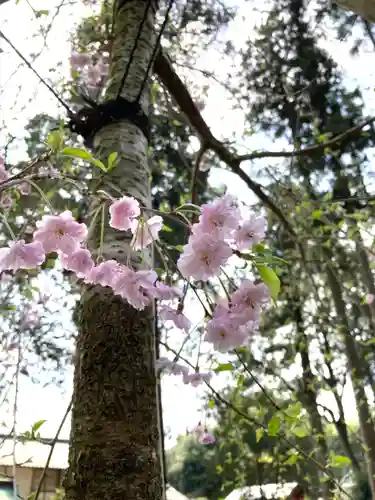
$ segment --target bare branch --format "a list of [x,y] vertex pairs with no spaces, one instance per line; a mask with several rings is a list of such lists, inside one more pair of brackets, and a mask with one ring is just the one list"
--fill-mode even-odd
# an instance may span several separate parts
[[202,116],[185,85],[174,70],[170,62],[160,49],[155,61],[154,70],[162,83],[167,89],[181,110],[185,115],[188,121],[198,134],[202,145],[215,152],[220,159],[235,173],[241,178],[256,195],[268,208],[278,216],[292,236],[296,237],[295,232],[290,223],[282,212],[266,194],[260,184],[252,180],[248,174],[240,167],[241,161],[240,157],[230,151],[225,144],[215,138]]

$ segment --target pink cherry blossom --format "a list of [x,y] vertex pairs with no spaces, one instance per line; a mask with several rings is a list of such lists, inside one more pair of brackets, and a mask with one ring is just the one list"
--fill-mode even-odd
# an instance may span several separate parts
[[174,361],[170,361],[168,358],[164,357],[160,357],[160,358],[156,360],[156,369],[159,370],[166,370],[170,372],[171,374],[176,375],[184,375],[188,373],[188,368]]
[[38,327],[40,323],[40,316],[38,311],[35,307],[34,305],[30,305],[26,307],[21,316],[20,329],[22,331],[28,329],[32,329]]
[[221,352],[227,352],[234,349],[239,346],[245,345],[250,338],[250,336],[256,332],[259,326],[259,316],[256,316],[254,320],[247,320],[246,313],[242,315],[234,308],[229,306],[228,301],[223,299],[219,299],[211,320],[207,323],[207,331],[205,337],[205,341],[212,343],[215,349]]
[[72,52],[70,59],[70,63],[72,67],[73,71],[78,71],[91,64],[92,62],[92,57],[91,55],[86,53]]
[[247,323],[249,321],[258,321],[262,306],[269,301],[270,297],[267,286],[263,283],[255,284],[250,280],[244,280],[241,285],[233,294],[231,298],[231,316],[237,321],[239,325]]
[[111,217],[109,225],[113,228],[121,230],[127,230],[131,229],[135,218],[137,218],[140,214],[140,209],[139,202],[134,198],[125,196],[120,199],[115,201],[109,208],[109,210]]
[[109,260],[101,263],[97,266],[93,267],[86,277],[85,280],[86,283],[93,283],[98,284],[104,287],[108,286],[113,288],[115,282],[118,277],[122,272],[123,268],[117,261],[113,260]]
[[169,368],[173,365],[173,362],[166,357],[160,357],[155,361],[155,365],[156,369],[161,371],[162,370]]
[[205,234],[190,237],[188,244],[183,247],[184,252],[178,259],[177,265],[182,275],[186,278],[191,277],[198,280],[206,280],[220,274],[220,269],[232,255],[232,250],[228,244],[215,238],[213,235]]
[[196,436],[194,437],[199,438],[203,435],[204,431],[204,428],[202,426],[200,421],[192,430],[192,433]]
[[4,160],[2,156],[0,156],[0,183],[6,181],[9,177],[9,175],[5,168]]
[[215,310],[214,311],[212,317],[214,319],[221,319],[224,323],[227,319],[230,311],[229,306],[228,299],[224,298],[226,299],[220,297],[217,301]]
[[156,215],[152,217],[147,221],[141,220],[140,221],[134,220],[131,229],[134,235],[133,239],[131,244],[135,250],[139,250],[145,248],[154,241],[158,239],[158,235],[163,225],[163,220],[161,216]]
[[160,318],[166,321],[172,321],[176,327],[187,332],[188,332],[191,326],[190,320],[180,311],[178,309],[176,310],[168,306],[161,306],[159,314]]
[[[249,339],[252,334],[253,334],[257,333],[259,328],[259,324],[260,317],[259,317],[254,320],[251,320],[239,326],[239,329],[243,331],[245,336],[245,333]],[[245,345],[245,342],[242,344],[240,345]]]
[[240,212],[234,200],[229,194],[223,197],[218,199],[211,203],[202,205],[201,210],[201,214],[199,218],[199,223],[194,225],[192,229],[193,234],[200,234],[204,233],[220,235],[223,237],[230,236],[231,234],[238,226],[240,218]]
[[60,255],[60,259],[63,267],[68,270],[75,272],[78,278],[83,278],[87,276],[90,272],[94,266],[94,263],[91,254],[87,249],[80,248],[68,255],[62,254]]
[[147,291],[153,287],[158,275],[154,271],[148,270],[135,271],[124,266],[122,272],[118,275],[116,280],[113,285],[113,290],[119,295],[126,299],[135,309],[142,310],[150,304],[151,295]]
[[235,231],[234,236],[235,242],[237,247],[239,251],[247,250],[254,244],[260,243],[264,239],[265,235],[266,227],[266,222],[265,218],[260,216],[258,217],[253,216],[249,220],[243,221],[240,227]]
[[34,234],[34,240],[41,242],[46,253],[49,253],[55,251],[60,251],[64,254],[68,255],[76,250],[81,242],[87,237],[87,228],[85,224],[76,222],[73,217],[71,211],[65,211],[57,216],[45,215],[40,222],[39,220],[36,224],[38,228]]
[[96,64],[88,67],[83,76],[86,84],[90,87],[95,87],[99,85],[105,73],[103,73],[103,67],[100,65]]
[[198,372],[194,372],[194,373],[183,375],[183,380],[184,384],[189,384],[193,386],[194,387],[196,387],[200,385],[205,382],[209,383],[211,379],[213,374],[211,372],[207,373]]
[[170,300],[174,298],[178,298],[182,296],[182,291],[175,287],[172,287],[161,282],[157,281],[152,289],[149,290],[149,293],[155,298],[162,300]]
[[11,208],[13,204],[13,200],[11,196],[7,193],[1,193],[0,196],[0,207],[5,208]]
[[21,195],[29,195],[31,191],[31,187],[29,183],[28,182],[24,182],[19,185],[18,186],[18,190]]
[[29,269],[34,268],[44,262],[45,258],[45,253],[43,247],[39,242],[27,243],[23,240],[19,240],[10,244],[9,248],[0,248],[0,271],[8,270]]
[[214,349],[224,353],[234,349],[239,346],[243,345],[249,337],[249,332],[245,329],[237,326],[229,314],[225,318],[222,316],[210,320],[207,325],[207,331],[204,340],[213,344]]
[[367,294],[365,298],[366,303],[369,305],[370,305],[374,302],[375,296],[372,294]]
[[199,443],[205,445],[207,445],[215,443],[216,441],[213,435],[207,432],[209,431],[205,430],[198,438]]

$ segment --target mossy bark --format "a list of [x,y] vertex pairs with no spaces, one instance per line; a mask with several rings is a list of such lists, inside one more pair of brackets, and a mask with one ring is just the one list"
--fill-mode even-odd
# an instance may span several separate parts
[[[158,427],[158,394],[155,370],[155,327],[154,308],[150,307],[144,311],[136,311],[108,288],[93,286],[83,292],[78,315],[79,328],[77,341],[69,467],[65,487],[67,500],[159,500],[163,498],[162,466]],[[105,126],[94,138],[94,154],[105,163],[112,152],[118,153],[116,168],[110,173],[95,172],[92,191],[103,190],[117,198],[124,194],[136,197],[143,206],[151,206],[150,173],[148,165],[148,143],[141,131],[134,124],[125,121]],[[148,2],[140,0],[123,1],[115,6],[114,35],[106,99],[115,98]],[[108,207],[104,207],[104,220],[99,219],[88,246],[94,254],[101,253],[105,259],[115,259],[123,264],[131,262],[134,267],[152,268],[152,252],[143,254],[142,261],[130,251],[128,234],[111,229],[108,224]],[[148,13],[121,96],[131,100],[136,97],[144,77],[156,39],[154,28],[155,7],[151,7]],[[149,112],[149,81],[140,100],[144,111]],[[100,241],[100,225],[104,223],[104,241]],[[93,211],[97,208],[98,198],[93,197],[92,204]]]

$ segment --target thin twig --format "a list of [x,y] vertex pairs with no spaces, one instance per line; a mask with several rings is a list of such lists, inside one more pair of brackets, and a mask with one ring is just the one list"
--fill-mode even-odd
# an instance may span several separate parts
[[22,54],[13,44],[7,36],[0,30],[0,35],[10,46],[13,50],[23,61],[26,65],[37,77],[46,87],[54,96],[57,100],[67,111],[69,116],[73,115],[73,114],[70,108],[61,98],[55,91],[39,74],[33,67],[32,65]]
[[[335,479],[332,473],[328,471],[326,467],[307,453],[295,443],[291,441],[280,428],[278,435],[288,444],[293,448],[307,460],[311,461],[315,466],[331,479],[332,483],[346,496],[351,500],[354,500],[352,496],[342,488],[342,487]],[[248,414],[243,412],[238,408],[224,398],[211,386],[209,382],[204,381],[205,385],[210,389],[216,400],[224,404],[228,408],[232,410],[245,420],[262,428],[267,432],[268,430],[266,425],[249,416]],[[179,358],[191,367],[195,367],[185,358],[180,355]],[[177,355],[177,352],[166,344],[161,342],[169,351]]]
[[60,433],[65,422],[71,410],[72,406],[72,398],[61,421],[59,427],[53,440],[52,439],[51,448],[44,468],[33,500],[38,500],[38,498],[41,492],[43,482],[45,478],[47,470],[48,470],[52,455]]

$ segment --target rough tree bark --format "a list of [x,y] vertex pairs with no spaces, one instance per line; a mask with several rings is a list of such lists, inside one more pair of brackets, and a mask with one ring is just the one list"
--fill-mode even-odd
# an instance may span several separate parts
[[333,2],[343,9],[348,10],[364,18],[364,19],[373,23],[375,22],[375,0],[337,0]]
[[[92,285],[84,291],[80,305],[74,387],[69,466],[65,487],[67,500],[160,500],[164,496],[162,465],[158,427],[158,395],[155,371],[155,342],[154,311],[151,307],[139,313],[108,289]],[[94,155],[106,163],[111,152],[117,152],[117,166],[111,173],[101,174],[96,171],[93,186],[117,198],[125,194],[133,196],[144,206],[151,206],[150,175],[147,158],[148,144],[142,132],[128,120],[108,125],[100,130],[94,138]],[[112,99],[116,97],[140,25],[148,2],[140,0],[119,0],[114,7],[114,36],[108,82],[105,99]],[[121,95],[131,101],[135,99],[140,88],[156,41],[154,29],[155,5],[148,12],[124,88]],[[139,268],[141,264],[129,251],[129,241],[125,233],[111,229],[108,224],[108,206],[102,211],[105,215],[103,257],[125,263],[129,255],[133,268]],[[89,242],[90,249],[98,254],[100,237],[100,216]],[[141,99],[143,109],[148,115],[150,103],[149,82]],[[152,267],[152,255],[143,254],[142,266]],[[93,200],[91,206],[96,210],[98,201]]]

